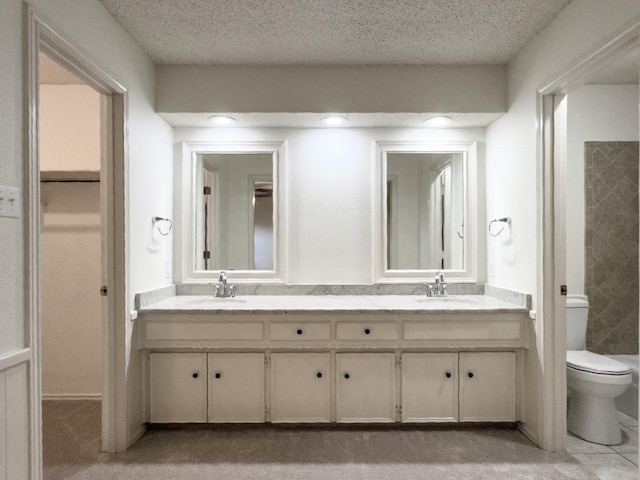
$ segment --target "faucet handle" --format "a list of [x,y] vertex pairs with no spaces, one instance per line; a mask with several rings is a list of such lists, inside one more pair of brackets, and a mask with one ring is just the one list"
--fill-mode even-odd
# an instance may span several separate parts
[[447,284],[445,283],[441,283],[441,294],[443,295],[447,295]]
[[426,285],[427,289],[427,294],[426,292],[427,297],[429,297],[433,296],[433,285],[427,283]]
[[235,285],[230,285],[228,288],[228,296],[231,297],[235,297]]

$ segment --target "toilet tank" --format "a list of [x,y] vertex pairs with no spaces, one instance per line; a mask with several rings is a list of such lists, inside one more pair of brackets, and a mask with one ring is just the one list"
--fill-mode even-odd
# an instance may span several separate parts
[[586,336],[589,306],[588,301],[583,298],[568,297],[566,301],[567,342],[567,350],[584,350],[586,345]]

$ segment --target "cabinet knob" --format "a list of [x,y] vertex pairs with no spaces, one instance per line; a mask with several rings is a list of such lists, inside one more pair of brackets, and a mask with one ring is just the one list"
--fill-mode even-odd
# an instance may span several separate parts
[[298,329],[297,332],[298,335],[300,335],[304,332],[303,331],[302,329]]
[[450,372],[446,372],[445,375],[447,378],[451,378],[452,374]]
[[364,331],[365,334],[368,335],[372,332],[371,331],[369,328],[366,328]]
[[473,378],[474,376],[473,372],[469,372],[467,373],[468,377],[469,378]]
[[221,373],[217,372],[219,373],[215,373],[215,378],[217,379],[221,378]]
[[196,379],[198,378],[199,374],[196,372],[195,371],[192,375],[193,378]]
[[350,374],[349,373],[345,373],[344,376],[345,379],[349,379],[350,378]]
[[316,376],[318,377],[316,378],[322,378],[323,375],[322,372],[318,372]]

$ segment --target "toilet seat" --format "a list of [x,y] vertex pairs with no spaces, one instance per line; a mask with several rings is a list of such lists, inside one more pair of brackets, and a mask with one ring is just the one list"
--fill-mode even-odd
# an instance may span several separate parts
[[572,351],[567,351],[566,362],[568,367],[577,370],[598,375],[613,375],[620,376],[629,374],[630,370],[628,366],[623,363],[605,356],[584,350],[576,350]]

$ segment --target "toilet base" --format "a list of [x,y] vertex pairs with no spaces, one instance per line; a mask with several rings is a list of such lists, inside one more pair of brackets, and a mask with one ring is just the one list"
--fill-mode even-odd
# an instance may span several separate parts
[[581,394],[572,390],[568,412],[567,427],[569,432],[581,438],[590,442],[606,445],[617,445],[622,443],[621,427],[619,423],[617,411],[614,398],[601,398],[593,396]]

